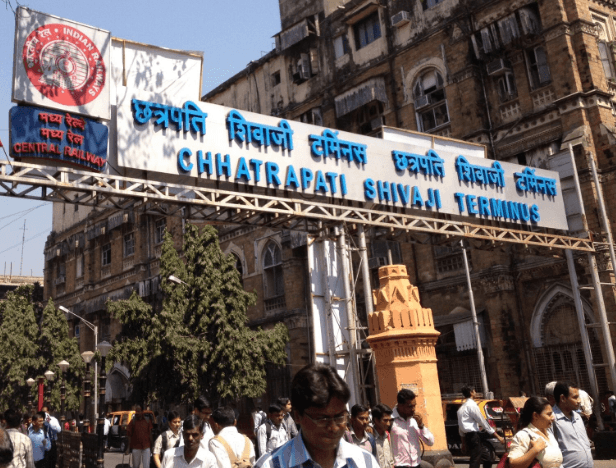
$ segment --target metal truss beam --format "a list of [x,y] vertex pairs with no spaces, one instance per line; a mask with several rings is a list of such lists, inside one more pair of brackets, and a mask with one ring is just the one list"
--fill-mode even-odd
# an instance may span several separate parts
[[180,213],[194,222],[212,222],[222,224],[246,224],[302,230],[315,233],[345,223],[351,227],[359,225],[387,231],[392,235],[409,234],[413,240],[451,237],[473,239],[477,248],[506,244],[538,249],[559,256],[563,249],[591,252],[595,252],[595,246],[591,240],[544,232],[534,232],[498,226],[483,225],[446,219],[329,203],[299,198],[282,197],[265,193],[234,192],[213,187],[191,186],[82,171],[70,168],[42,166],[25,163],[0,161],[0,196],[69,203],[101,208],[125,209],[138,206],[167,215]]

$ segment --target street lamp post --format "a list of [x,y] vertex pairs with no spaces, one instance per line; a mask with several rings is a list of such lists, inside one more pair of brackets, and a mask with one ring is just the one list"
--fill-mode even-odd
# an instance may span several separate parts
[[81,354],[83,359],[86,364],[86,373],[84,383],[84,420],[83,424],[85,433],[89,433],[89,420],[88,415],[89,403],[89,399],[91,395],[90,364],[95,352],[90,351],[86,351]]
[[66,392],[65,381],[65,374],[69,367],[69,363],[65,360],[64,360],[57,364],[61,371],[62,379],[60,388],[61,392],[60,399],[61,397],[61,427],[64,431],[64,424],[66,420],[65,409]]
[[41,402],[41,389],[43,389],[43,395],[42,393],[43,401],[45,396],[44,391],[44,389],[45,377],[43,376],[39,377],[38,376],[37,397],[37,411],[40,411],[42,408],[44,402],[45,401]]
[[106,414],[106,402],[105,404],[106,388],[105,358],[112,346],[109,342],[104,341],[98,344],[98,348],[102,358],[99,384],[100,386],[99,395],[100,399],[99,404],[99,410],[97,424],[98,447],[97,468],[104,468],[104,425]]
[[47,380],[46,392],[45,393],[46,395],[44,404],[47,403],[47,405],[51,405],[51,382],[53,381],[55,374],[53,371],[49,370],[44,373],[44,375]]
[[29,377],[26,381],[26,382],[29,388],[28,395],[28,412],[31,416],[32,412],[32,406],[33,404],[31,390],[32,386],[37,382],[33,379]]
[[[98,327],[90,322],[86,320],[82,317],[74,313],[65,307],[63,306],[58,306],[59,310],[60,310],[66,314],[72,315],[80,320],[93,331],[94,335],[95,348],[95,352],[97,351],[98,339]],[[98,380],[97,371],[97,364],[95,360],[94,367],[94,392],[96,395],[97,387],[97,378]],[[97,401],[95,398],[94,407],[94,413],[97,414],[98,412],[98,406]]]

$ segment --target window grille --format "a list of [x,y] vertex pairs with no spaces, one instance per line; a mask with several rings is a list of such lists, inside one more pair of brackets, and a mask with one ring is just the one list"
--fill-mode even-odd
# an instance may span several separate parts
[[135,251],[135,236],[134,232],[133,232],[126,234],[124,237],[124,257],[128,257],[134,255]]
[[155,222],[155,243],[158,244],[163,242],[164,240],[164,233],[167,225],[167,221],[166,218],[161,218]]

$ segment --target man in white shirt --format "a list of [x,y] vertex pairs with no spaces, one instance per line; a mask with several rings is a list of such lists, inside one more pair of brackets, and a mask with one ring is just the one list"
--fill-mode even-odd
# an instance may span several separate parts
[[259,455],[260,456],[271,452],[288,441],[288,435],[286,430],[282,425],[284,414],[281,407],[276,404],[271,404],[268,409],[268,419],[257,429],[257,436]]
[[58,435],[62,430],[62,429],[57,418],[49,414],[49,403],[46,403],[42,408],[42,410],[45,414],[45,421],[44,428],[48,435],[51,442],[51,448],[48,455],[49,459],[49,468],[55,468],[58,456],[58,452],[57,443]]
[[482,439],[481,427],[488,435],[494,435],[500,442],[504,444],[504,439],[491,427],[483,416],[477,404],[474,400],[476,393],[474,387],[470,386],[466,386],[461,389],[463,394],[466,399],[457,412],[460,435],[465,439],[467,449],[470,455],[469,468],[478,468],[483,463],[483,468],[491,468],[492,464],[490,451]]
[[401,389],[397,395],[397,405],[392,414],[394,420],[392,426],[390,439],[394,460],[394,464],[396,468],[407,467],[419,467],[421,463],[421,452],[420,439],[428,446],[434,445],[434,437],[430,430],[424,425],[422,416],[416,412],[416,395],[411,389]]
[[212,422],[212,428],[216,436],[209,441],[209,450],[216,458],[218,468],[232,468],[232,461],[238,460],[251,463],[249,464],[254,466],[255,458],[255,451],[252,442],[245,436],[239,433],[235,426],[236,422],[235,413],[231,407],[221,407],[214,411],[211,418]]
[[19,427],[21,423],[22,415],[13,409],[9,409],[4,413],[4,417],[7,427],[6,432],[12,442],[14,452],[12,461],[7,468],[34,468],[33,452],[32,443],[29,437],[19,432]]
[[214,435],[214,434],[210,425],[209,422],[212,412],[211,405],[208,399],[204,396],[200,396],[195,402],[193,412],[193,414],[197,415],[202,421],[202,425],[203,437],[201,441],[201,446],[206,450],[208,450],[208,445],[209,441]]
[[201,418],[194,414],[190,414],[183,422],[183,434],[184,445],[166,451],[163,457],[161,468],[216,468],[216,460],[213,454],[201,446],[201,441],[203,438],[203,426]]

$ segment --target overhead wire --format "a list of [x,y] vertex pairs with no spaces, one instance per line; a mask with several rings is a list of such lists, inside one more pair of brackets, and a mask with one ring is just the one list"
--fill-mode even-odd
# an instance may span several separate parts
[[[50,228],[46,228],[46,229],[31,237],[24,241],[24,244],[41,236],[42,235],[50,232]],[[0,250],[0,254],[4,253],[8,251],[21,246],[23,242],[20,242],[12,246],[1,251]]]

